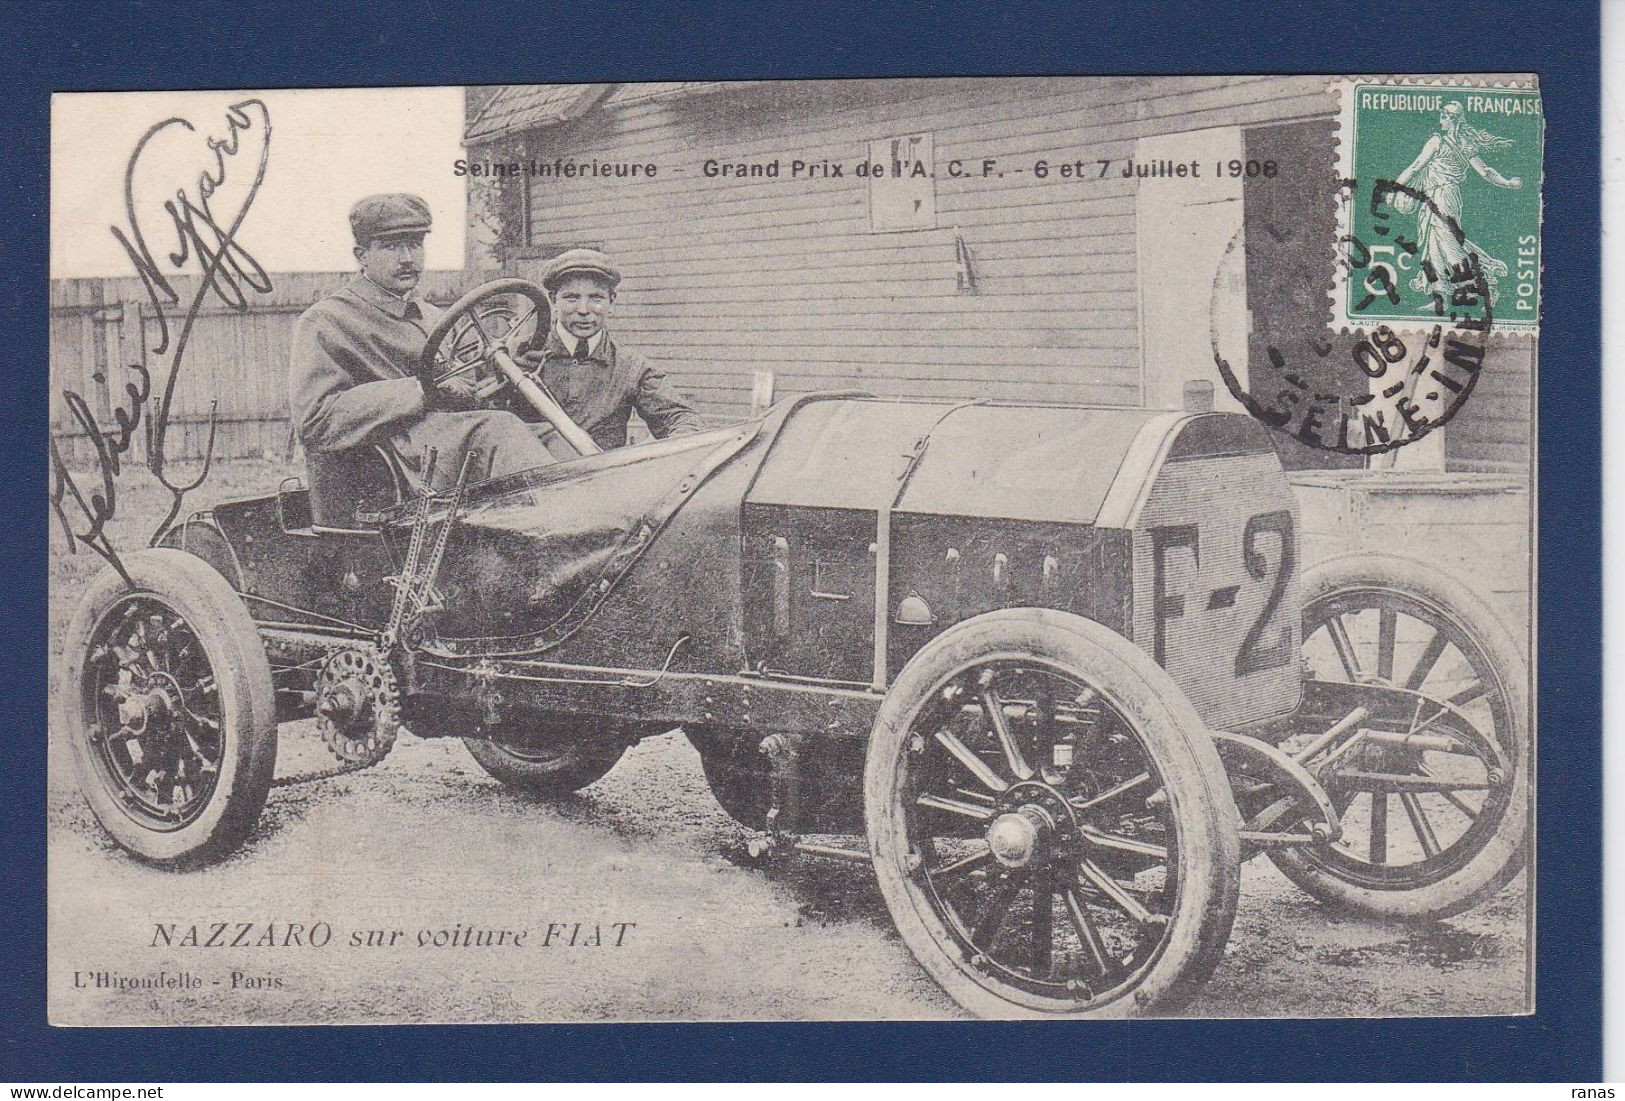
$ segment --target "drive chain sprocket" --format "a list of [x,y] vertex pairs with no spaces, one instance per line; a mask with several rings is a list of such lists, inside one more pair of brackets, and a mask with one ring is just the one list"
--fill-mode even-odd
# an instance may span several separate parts
[[316,681],[316,724],[322,740],[334,757],[344,764],[365,767],[383,760],[395,742],[399,728],[399,692],[393,671],[385,656],[373,647],[354,647],[336,650],[327,659]]

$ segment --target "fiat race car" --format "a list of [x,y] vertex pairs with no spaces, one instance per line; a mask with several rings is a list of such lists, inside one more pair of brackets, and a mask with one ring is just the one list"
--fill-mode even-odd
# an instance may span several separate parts
[[1261,854],[1325,904],[1383,918],[1436,919],[1473,907],[1519,872],[1528,832],[1531,746],[1525,658],[1497,617],[1466,587],[1404,558],[1366,554],[1301,569],[1296,503],[1265,430],[1245,415],[1122,408],[884,400],[849,392],[799,396],[742,425],[601,453],[513,356],[548,313],[539,287],[505,279],[465,294],[431,333],[419,370],[429,387],[453,373],[499,374],[580,456],[527,472],[483,480],[473,455],[443,493],[382,451],[312,458],[309,481],[195,514],[91,585],[69,628],[63,714],[86,797],[105,830],[139,859],[190,868],[229,854],[256,824],[273,780],[279,723],[312,717],[343,770],[377,763],[404,727],[420,737],[456,737],[501,782],[535,793],[576,791],[606,774],[637,740],[682,727],[721,806],[746,827],[752,849],[868,862],[901,936],[922,965],[967,1011],[986,1016],[1111,1016],[1167,1012],[1188,999],[1219,961],[1237,908],[1240,861]]

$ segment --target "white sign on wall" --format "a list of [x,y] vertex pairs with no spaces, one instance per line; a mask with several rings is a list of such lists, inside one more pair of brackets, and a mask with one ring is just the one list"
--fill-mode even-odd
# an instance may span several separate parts
[[878,232],[934,228],[936,224],[933,135],[927,132],[870,141],[868,165],[871,232]]

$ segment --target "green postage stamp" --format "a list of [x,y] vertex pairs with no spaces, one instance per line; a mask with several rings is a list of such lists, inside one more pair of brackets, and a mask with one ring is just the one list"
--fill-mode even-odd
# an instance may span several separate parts
[[1474,287],[1487,294],[1492,332],[1538,333],[1543,122],[1539,89],[1439,82],[1340,81],[1339,234],[1332,327],[1420,329],[1451,321],[1451,306],[1473,296]]

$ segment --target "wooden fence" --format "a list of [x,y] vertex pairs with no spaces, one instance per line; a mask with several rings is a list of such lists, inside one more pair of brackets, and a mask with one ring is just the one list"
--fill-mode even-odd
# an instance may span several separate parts
[[[215,458],[286,457],[292,448],[287,395],[288,357],[294,323],[305,308],[350,280],[351,272],[274,274],[269,294],[248,293],[247,309],[238,310],[207,294],[188,337],[168,421],[165,453],[168,461],[201,460],[207,446],[212,406],[217,424]],[[51,432],[65,461],[73,466],[90,461],[91,443],[83,428],[72,416],[64,392],[78,393],[103,431],[114,428],[117,409],[131,405],[125,386],[140,379],[135,364],[151,373],[153,392],[146,412],[154,412],[169,374],[180,325],[198,289],[200,276],[172,278],[180,304],[164,307],[170,327],[170,348],[161,356],[152,350],[161,343],[160,315],[138,277],[52,280],[50,287]],[[444,305],[490,273],[428,271],[419,288],[430,300]],[[138,463],[146,460],[145,430],[137,430],[128,458]]]

